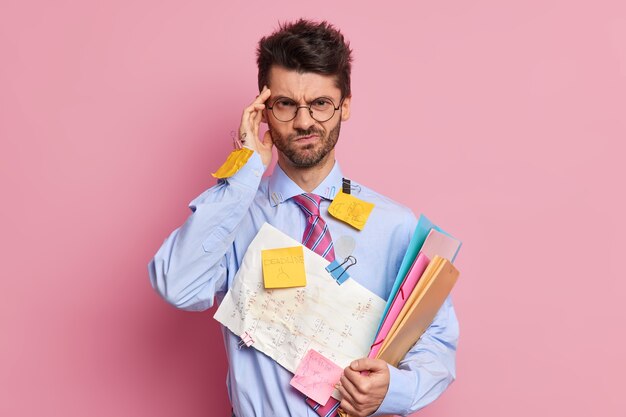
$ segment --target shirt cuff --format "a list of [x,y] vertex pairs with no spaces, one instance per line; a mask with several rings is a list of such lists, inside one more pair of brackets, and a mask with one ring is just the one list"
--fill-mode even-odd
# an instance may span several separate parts
[[259,152],[254,151],[246,163],[234,174],[230,177],[225,179],[228,183],[246,186],[246,187],[256,191],[265,170],[265,166],[263,165]]
[[380,406],[372,416],[386,415],[391,414],[399,414],[406,415],[410,409],[413,399],[413,394],[416,390],[416,375],[409,371],[404,371],[388,364],[388,368],[390,373],[390,380],[388,390]]

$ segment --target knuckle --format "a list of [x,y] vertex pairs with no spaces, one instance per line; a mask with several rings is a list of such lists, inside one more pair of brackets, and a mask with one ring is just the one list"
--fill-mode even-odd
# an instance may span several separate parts
[[359,417],[364,416],[366,415],[363,410],[361,406],[359,405],[357,405],[354,407],[355,413],[354,417]]
[[371,382],[367,381],[361,384],[361,388],[362,392],[370,392],[372,389],[373,388]]
[[358,393],[355,396],[354,394],[355,406],[358,408],[360,408],[364,402],[364,401],[366,397],[364,394]]
[[352,409],[352,408],[349,402],[344,398],[340,403],[340,407],[344,410],[348,410]]

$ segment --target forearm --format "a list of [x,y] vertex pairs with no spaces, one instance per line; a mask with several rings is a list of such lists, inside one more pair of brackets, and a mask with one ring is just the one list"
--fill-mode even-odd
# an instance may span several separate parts
[[168,237],[149,264],[148,268],[152,285],[167,302],[178,308],[189,310],[203,310],[212,306],[214,297],[217,292],[226,291],[227,269],[227,259],[231,254],[233,241],[238,227],[247,213],[256,193],[264,168],[259,156],[256,152],[241,170],[231,177],[219,183],[196,198],[190,205],[192,213],[185,223]]
[[383,402],[374,415],[398,414],[407,415],[424,407],[440,396],[456,377],[456,350],[459,332],[458,321],[450,297],[448,297],[430,326],[418,341],[406,355],[396,368],[389,365],[390,375],[390,381],[389,388]]

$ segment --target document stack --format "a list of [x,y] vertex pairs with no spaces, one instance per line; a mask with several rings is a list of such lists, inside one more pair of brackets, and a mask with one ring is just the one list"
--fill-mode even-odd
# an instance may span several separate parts
[[419,220],[414,234],[402,263],[383,314],[369,357],[381,359],[396,367],[398,363],[418,340],[433,321],[438,311],[450,293],[458,278],[460,272],[452,265],[462,243],[448,234],[422,215]]

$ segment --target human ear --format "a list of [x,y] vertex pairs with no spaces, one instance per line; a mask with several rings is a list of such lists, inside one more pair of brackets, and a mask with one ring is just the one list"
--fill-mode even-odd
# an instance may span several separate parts
[[344,121],[348,120],[350,116],[350,112],[351,96],[349,96],[343,99],[341,106],[341,120]]

